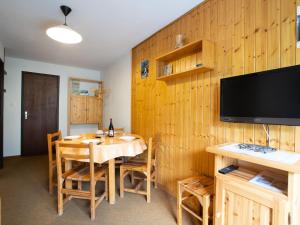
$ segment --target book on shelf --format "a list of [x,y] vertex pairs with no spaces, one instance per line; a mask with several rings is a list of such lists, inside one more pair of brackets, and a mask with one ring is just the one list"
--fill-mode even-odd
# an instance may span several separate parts
[[287,194],[288,181],[286,176],[278,174],[273,173],[268,171],[263,171],[258,174],[249,181],[250,182],[252,183],[268,189],[278,193]]

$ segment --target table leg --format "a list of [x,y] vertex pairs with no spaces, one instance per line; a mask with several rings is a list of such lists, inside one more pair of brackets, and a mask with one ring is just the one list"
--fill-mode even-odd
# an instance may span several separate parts
[[[68,170],[72,169],[72,161],[70,160],[65,160],[65,171],[69,171]],[[66,189],[72,189],[72,182],[71,180],[67,180],[65,184]]]
[[109,200],[110,204],[115,204],[115,159],[111,159],[110,161],[109,159]]

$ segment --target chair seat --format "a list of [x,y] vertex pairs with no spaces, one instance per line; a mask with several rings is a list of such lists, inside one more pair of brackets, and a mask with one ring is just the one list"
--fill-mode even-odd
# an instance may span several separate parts
[[[77,167],[72,169],[66,172],[62,175],[64,179],[68,180],[77,181],[89,182],[90,180],[90,167],[88,166],[79,166]],[[102,180],[103,177],[106,173],[107,168],[103,166],[101,167],[95,167],[95,173],[94,171],[95,180],[100,181],[98,180]]]
[[198,176],[196,177],[192,177],[182,180],[178,182],[182,187],[185,191],[192,193],[197,196],[203,196],[206,194],[213,194],[214,192],[214,179],[210,177],[204,176]]
[[[134,164],[146,164],[146,161],[144,159],[138,158],[132,158],[128,160],[127,163]],[[156,165],[156,163],[155,159],[152,159],[151,161],[151,165],[154,166]]]
[[139,162],[126,162],[128,163],[124,163],[119,167],[122,168],[123,170],[136,171],[143,171],[141,172],[147,171],[147,163]]

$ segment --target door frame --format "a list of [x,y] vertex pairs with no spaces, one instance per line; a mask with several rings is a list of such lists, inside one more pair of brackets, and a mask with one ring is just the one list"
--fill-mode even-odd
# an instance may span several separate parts
[[[54,77],[56,77],[57,81],[58,88],[57,89],[57,100],[58,104],[57,109],[57,118],[56,125],[58,130],[59,128],[59,102],[60,84],[60,76],[58,75],[45,74],[41,73],[25,71],[22,71],[21,91],[21,156],[25,156],[24,153],[24,142],[23,137],[24,119],[24,114],[23,116],[24,110],[24,80],[25,74],[30,74],[47,77],[49,76]],[[45,138],[47,138],[46,136]]]
[[4,168],[3,167],[4,161],[4,136],[3,138],[4,132],[4,97],[5,89],[4,84],[4,78],[5,74],[4,69],[4,62],[0,57],[0,64],[2,64],[3,68],[0,72],[0,76],[4,76],[0,79],[3,79],[2,82],[3,82],[1,88],[0,86],[1,97],[0,95],[1,100],[1,104],[0,111],[1,109],[0,116],[0,146],[0,169]]

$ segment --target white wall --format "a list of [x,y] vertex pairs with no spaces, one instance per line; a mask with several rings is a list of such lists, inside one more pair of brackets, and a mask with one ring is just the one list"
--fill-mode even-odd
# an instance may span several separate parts
[[3,62],[4,60],[4,47],[0,41],[0,57],[2,60]]
[[114,127],[124,127],[127,132],[131,132],[131,51],[103,70],[104,88],[106,92],[104,100],[104,126],[108,127],[109,123],[109,118],[113,118]]
[[[69,76],[86,78],[96,80],[101,80],[101,75],[100,71],[53,64],[36,61],[7,57],[5,68],[7,72],[7,76],[5,76],[5,84],[6,92],[4,98],[4,156],[9,156],[20,155],[21,136],[21,83],[22,71],[35,72],[40,73],[51,74],[60,76],[59,112],[59,127],[65,136],[67,132],[67,107],[68,85],[68,78]],[[89,130],[94,130],[98,127],[93,125],[84,127],[80,126],[74,127],[71,133],[78,133],[89,132]]]

